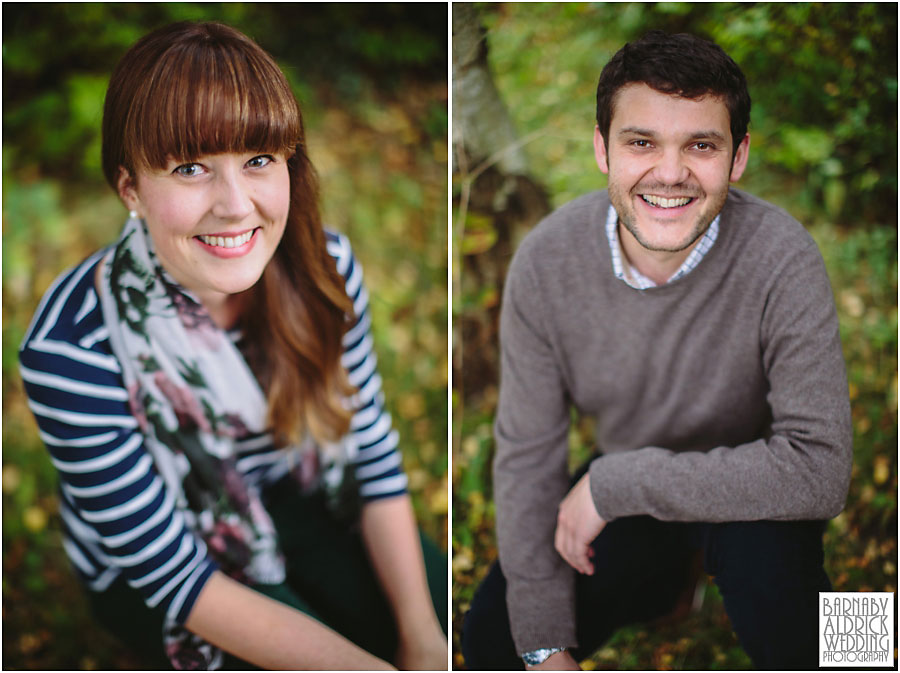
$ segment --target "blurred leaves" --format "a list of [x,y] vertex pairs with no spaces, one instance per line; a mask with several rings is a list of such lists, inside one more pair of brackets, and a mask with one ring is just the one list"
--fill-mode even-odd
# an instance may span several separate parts
[[[897,146],[896,113],[897,71],[897,7],[875,3],[607,3],[568,3],[558,7],[552,3],[482,5],[483,22],[487,28],[491,63],[497,84],[514,117],[521,136],[541,130],[543,135],[528,145],[533,169],[547,173],[545,182],[557,206],[599,185],[592,154],[578,151],[593,131],[596,82],[602,67],[621,45],[652,29],[694,33],[719,43],[745,71],[753,100],[750,163],[744,183],[754,191],[770,191],[788,180],[791,211],[798,217],[825,215],[838,224],[854,224],[857,220],[895,222]],[[855,199],[825,198],[826,190],[838,191],[840,183]]]
[[[219,21],[238,27],[279,59],[292,83],[302,82],[298,92],[301,104],[307,100],[312,85],[327,83],[333,97],[339,97],[344,108],[367,99],[373,84],[388,97],[400,94],[411,76],[422,82],[446,79],[446,7],[434,4],[398,3],[175,3],[13,3],[3,6],[3,120],[5,133],[15,136],[16,161],[39,168],[41,174],[75,181],[99,180],[99,134],[106,83],[115,63],[131,44],[152,29],[178,20]],[[433,111],[427,122],[431,134],[440,137],[446,135],[446,126],[435,129],[442,113]]]
[[324,222],[348,235],[365,272],[385,400],[399,434],[416,514],[424,530],[442,547],[447,541],[448,460],[447,455],[447,82],[446,6],[438,4],[90,3],[4,4],[3,9],[3,445],[3,550],[4,669],[130,669],[141,665],[92,623],[83,594],[62,550],[57,513],[56,476],[25,400],[17,370],[17,350],[41,296],[58,274],[114,240],[125,219],[125,209],[104,182],[99,168],[100,126],[106,83],[116,61],[133,42],[153,28],[177,20],[221,20],[256,38],[279,62],[297,94],[304,113],[312,161],[319,172]]
[[[495,80],[529,156],[531,175],[546,188],[554,207],[607,184],[595,164],[591,139],[594,125],[596,83],[602,67],[623,44],[652,29],[699,34],[720,44],[744,70],[752,97],[750,165],[738,186],[781,206],[805,224],[822,250],[834,291],[848,376],[854,433],[854,465],[846,510],[831,522],[825,536],[826,568],[837,591],[895,591],[897,586],[897,117],[897,8],[891,3],[485,3],[477,5],[487,32],[488,58]],[[497,396],[496,380],[487,381],[481,394],[470,396],[454,375],[453,548],[455,667],[464,665],[458,650],[459,628],[474,592],[496,555],[490,469],[493,454],[492,423]],[[751,664],[736,641],[714,585],[707,586],[702,608],[674,625],[623,629],[582,666],[589,669],[747,669]],[[489,273],[460,279],[453,306],[455,331],[461,318],[480,315],[494,307],[507,258]],[[467,266],[489,257],[499,224],[493,218],[466,213],[465,227],[454,233],[455,255],[464,255]],[[593,421],[574,414],[570,440],[573,465],[585,461],[593,444]],[[466,369],[466,354],[480,346],[463,340],[461,369]],[[517,242],[527,232],[521,228],[509,235]],[[454,191],[460,191],[461,176],[455,176]],[[454,274],[464,268],[455,258]]]

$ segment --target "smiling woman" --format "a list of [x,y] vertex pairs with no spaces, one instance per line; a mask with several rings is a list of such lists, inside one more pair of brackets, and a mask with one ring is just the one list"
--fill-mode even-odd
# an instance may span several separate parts
[[65,549],[89,589],[97,617],[154,667],[324,669],[445,668],[447,652],[439,614],[446,614],[446,562],[431,544],[420,545],[391,419],[385,411],[373,352],[366,289],[346,237],[321,228],[315,175],[307,154],[301,112],[281,71],[267,53],[240,32],[218,23],[178,23],[160,29],[139,40],[119,63],[110,80],[103,120],[103,173],[131,213],[119,241],[61,276],[46,293],[21,347],[20,364],[30,403],[60,477]]
[[281,240],[289,212],[290,178],[285,155],[257,155],[245,152],[204,155],[196,162],[181,164],[173,158],[162,169],[142,168],[136,170],[134,175],[122,169],[117,186],[123,202],[144,221],[154,241],[158,257],[175,280],[195,293],[220,327],[229,327],[243,291],[249,288],[259,279]]

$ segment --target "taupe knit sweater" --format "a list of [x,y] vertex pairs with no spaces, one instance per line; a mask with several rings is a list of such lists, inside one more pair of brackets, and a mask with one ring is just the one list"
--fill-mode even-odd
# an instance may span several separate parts
[[614,277],[604,224],[610,201],[605,190],[575,200],[548,216],[520,245],[508,273],[501,320],[501,391],[495,427],[496,451],[494,478],[500,560],[508,583],[507,602],[518,652],[553,646],[574,646],[574,572],[553,549],[557,507],[568,490],[568,434],[571,405],[597,419],[597,444],[603,454],[590,465],[591,492],[598,512],[606,520],[644,513],[666,521],[700,521],[826,519],[842,511],[848,487],[853,452],[847,383],[832,292],[820,253],[803,227],[779,208],[732,188],[723,209],[718,242],[687,277],[640,292]]

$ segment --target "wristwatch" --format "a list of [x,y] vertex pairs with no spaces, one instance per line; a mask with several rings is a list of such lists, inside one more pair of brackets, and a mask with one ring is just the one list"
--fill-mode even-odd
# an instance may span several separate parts
[[531,666],[535,666],[540,664],[547,660],[551,655],[565,650],[565,647],[555,647],[553,648],[543,648],[528,652],[521,653],[521,657],[526,665]]

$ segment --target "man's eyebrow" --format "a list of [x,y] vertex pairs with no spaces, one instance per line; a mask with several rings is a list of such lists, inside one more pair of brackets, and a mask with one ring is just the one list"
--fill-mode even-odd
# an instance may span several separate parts
[[690,139],[693,140],[711,139],[723,143],[727,140],[722,134],[714,130],[704,130],[702,131],[698,131],[692,134]]
[[[726,141],[725,136],[716,130],[700,130],[690,134],[689,140],[713,140],[722,143]],[[617,133],[618,136],[634,135],[648,137],[653,137],[657,134],[653,131],[648,129],[637,127],[627,127],[620,129]]]

